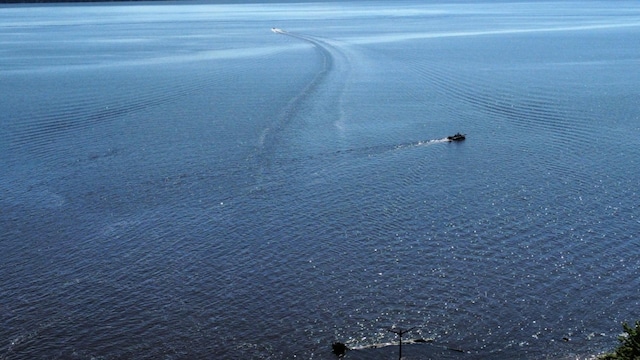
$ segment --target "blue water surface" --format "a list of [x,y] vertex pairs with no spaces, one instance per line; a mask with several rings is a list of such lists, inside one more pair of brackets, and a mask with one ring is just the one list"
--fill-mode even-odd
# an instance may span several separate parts
[[[584,359],[615,347],[622,322],[640,320],[640,179],[640,4],[633,1],[545,2],[374,1],[363,2],[218,4],[173,2],[0,6],[0,245],[0,359],[334,359],[331,343],[346,342],[350,359],[389,359],[397,356],[396,335],[388,330],[414,328],[403,340],[426,339],[429,343],[402,347],[405,359]],[[447,142],[445,136],[466,132],[465,142]]]

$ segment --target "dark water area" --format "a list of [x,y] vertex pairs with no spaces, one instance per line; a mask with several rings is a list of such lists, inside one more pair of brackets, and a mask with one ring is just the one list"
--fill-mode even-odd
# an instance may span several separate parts
[[[334,359],[330,345],[338,340],[357,350],[348,351],[346,359],[397,359],[396,337],[388,328],[415,328],[404,339],[429,339],[429,343],[403,346],[404,359],[585,359],[615,347],[622,322],[640,320],[640,179],[640,5],[631,1],[515,3],[373,2],[220,5],[195,3],[0,6],[0,245],[0,359],[239,359]],[[467,134],[465,142],[447,142],[445,138],[459,131]]]

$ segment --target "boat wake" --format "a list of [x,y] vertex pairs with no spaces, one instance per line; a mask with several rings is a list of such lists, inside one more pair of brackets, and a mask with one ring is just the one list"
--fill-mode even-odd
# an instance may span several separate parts
[[260,178],[272,170],[273,161],[279,158],[278,154],[283,144],[293,138],[287,133],[303,131],[307,132],[316,129],[328,129],[342,117],[342,98],[350,71],[350,59],[342,48],[330,41],[313,36],[286,31],[280,28],[272,27],[271,32],[280,35],[284,35],[308,44],[312,46],[318,59],[318,66],[312,79],[300,92],[290,99],[277,118],[265,127],[260,136],[257,156],[262,167]]
[[339,150],[334,153],[338,154],[353,153],[358,153],[369,156],[379,154],[395,151],[405,150],[414,148],[423,147],[439,144],[445,143],[449,143],[453,141],[447,137],[444,138],[428,140],[423,140],[390,145],[382,145],[363,147],[355,148],[344,150]]
[[339,57],[339,51],[330,45],[322,41],[312,37],[288,32],[279,28],[274,27],[270,30],[277,34],[285,35],[302,41],[310,44],[315,48],[321,59],[321,67],[308,85],[299,93],[291,99],[283,110],[280,117],[273,123],[266,127],[260,138],[260,145],[263,155],[272,153],[276,144],[280,142],[280,138],[283,132],[295,119],[303,108],[308,108],[309,99],[313,98],[316,103],[321,101],[325,102],[330,102],[331,107],[335,108],[337,101],[334,95],[340,91],[341,86],[336,76],[331,76],[335,71],[334,61],[336,57]]

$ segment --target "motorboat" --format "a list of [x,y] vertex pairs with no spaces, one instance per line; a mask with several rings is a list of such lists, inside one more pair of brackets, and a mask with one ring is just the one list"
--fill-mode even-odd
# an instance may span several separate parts
[[458,132],[458,133],[455,134],[450,136],[447,136],[447,140],[451,142],[452,141],[462,141],[466,139],[466,138],[465,134],[462,134]]

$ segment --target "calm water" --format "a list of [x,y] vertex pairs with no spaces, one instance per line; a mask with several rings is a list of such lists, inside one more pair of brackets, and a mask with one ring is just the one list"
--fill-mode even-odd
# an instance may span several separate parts
[[[640,41],[640,4],[634,1],[546,2],[542,3],[380,2],[225,5],[197,4],[109,4],[0,7],[0,267],[0,359],[333,359],[331,343],[339,340],[357,349],[395,340],[388,327],[418,327],[404,338],[432,338],[434,343],[404,347],[405,359],[499,359],[584,358],[615,347],[622,322],[640,320]],[[396,347],[350,351],[349,359],[388,359],[396,357]],[[465,142],[451,144],[441,139],[458,131],[468,134]],[[269,30],[275,26],[288,32],[280,35]]]

